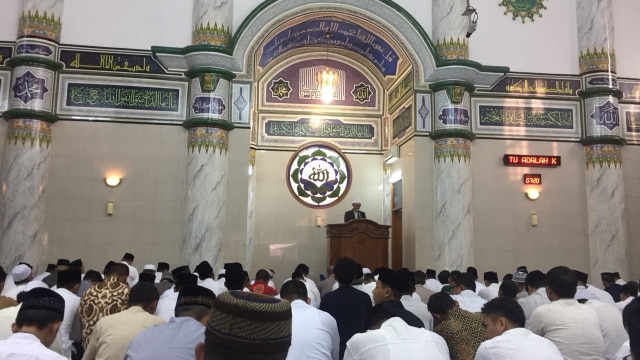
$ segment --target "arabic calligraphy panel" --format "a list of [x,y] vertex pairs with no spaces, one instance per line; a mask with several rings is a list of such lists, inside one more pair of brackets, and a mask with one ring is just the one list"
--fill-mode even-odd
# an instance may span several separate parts
[[182,123],[186,117],[186,108],[187,82],[182,82],[133,78],[119,78],[100,76],[94,76],[88,77],[83,75],[63,74],[60,77],[60,92],[57,103],[57,114],[62,117],[87,118],[94,120],[102,120],[123,119],[127,121],[160,122]]
[[612,96],[603,96],[586,99],[584,107],[586,121],[585,126],[587,136],[622,136],[621,122],[617,99]]
[[479,136],[531,139],[556,139],[579,140],[581,135],[580,122],[580,102],[525,99],[501,99],[473,98],[472,103],[472,128],[474,133]]
[[11,91],[12,93],[10,97],[9,104],[10,108],[24,108],[39,111],[51,112],[53,104],[54,84],[55,73],[50,70],[42,68],[24,68],[22,67],[14,70]]
[[292,148],[312,139],[327,140],[340,146],[345,149],[372,150],[380,150],[379,119],[365,118],[352,118],[306,115],[273,115],[261,114],[259,121],[259,133],[258,146],[263,147]]
[[287,184],[290,192],[298,202],[307,207],[314,208],[326,208],[334,206],[346,196],[350,188],[352,179],[351,165],[346,157],[339,148],[327,143],[311,143],[297,151],[290,159],[287,166]]

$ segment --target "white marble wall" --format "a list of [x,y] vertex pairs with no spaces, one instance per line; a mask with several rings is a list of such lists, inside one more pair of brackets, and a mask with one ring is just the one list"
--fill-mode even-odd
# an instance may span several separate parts
[[444,39],[448,40],[451,38],[455,39],[460,38],[465,38],[468,24],[468,18],[460,15],[466,10],[466,0],[451,0],[449,1],[434,1],[432,9],[433,27],[433,41],[441,41]]
[[447,159],[441,161],[436,160],[434,164],[435,205],[435,257],[437,261],[437,269],[459,270],[463,271],[466,267],[474,265],[472,186],[472,176],[470,159],[462,161]]
[[613,51],[614,45],[614,26],[612,4],[612,0],[576,0],[579,47],[582,52],[588,49],[593,49],[609,51]]
[[20,261],[25,261],[37,267],[42,256],[43,251],[48,241],[43,231],[45,208],[45,195],[48,179],[50,151],[46,143],[41,146],[36,143],[30,145],[28,141],[23,145],[19,140],[17,144],[8,141],[4,154],[0,183],[2,187],[2,193],[0,209],[1,232],[0,243],[0,264],[6,269],[10,269]]
[[209,261],[215,270],[221,268],[224,262],[221,256],[226,215],[225,207],[226,203],[228,159],[225,151],[200,151],[196,150],[188,154],[185,202],[185,223],[183,253],[183,261],[192,268],[202,261]]
[[619,271],[624,279],[629,277],[628,269],[627,242],[627,231],[625,205],[625,194],[622,167],[613,167],[601,166],[588,167],[586,175],[588,222],[591,272],[592,278],[597,279],[601,272],[610,272]]

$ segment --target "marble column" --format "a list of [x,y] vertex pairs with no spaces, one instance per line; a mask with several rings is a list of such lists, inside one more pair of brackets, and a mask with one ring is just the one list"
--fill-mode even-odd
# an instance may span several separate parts
[[190,118],[183,125],[188,131],[188,158],[185,203],[185,221],[183,255],[184,261],[192,267],[204,260],[209,261],[215,269],[221,268],[224,262],[221,258],[226,217],[226,210],[229,131],[234,128],[230,121],[230,81],[236,75],[225,70],[213,68],[198,68],[185,73],[191,79]]
[[614,43],[614,25],[611,0],[577,0],[578,37],[580,50],[579,65],[585,88],[579,94],[584,104],[585,137],[582,142],[585,146],[586,166],[586,175],[591,276],[597,278],[601,272],[618,271],[624,276],[628,275],[627,235],[624,185],[622,167],[622,147],[625,143],[622,132],[617,101],[623,97],[618,87]]
[[447,1],[434,1],[432,7],[433,29],[433,39],[435,42],[436,48],[441,59],[449,60],[458,59],[469,59],[469,54],[468,41],[466,37],[467,28],[469,24],[469,17],[460,15],[466,10],[466,0],[451,0]]
[[25,261],[37,267],[42,259],[47,240],[43,232],[45,205],[44,201],[48,179],[52,124],[58,119],[53,114],[53,96],[55,88],[55,72],[61,68],[55,60],[60,39],[63,0],[25,0],[19,20],[15,56],[7,61],[6,65],[13,69],[8,110],[3,113],[3,118],[8,121],[8,136],[0,176],[1,193],[0,202],[0,252],[2,265],[9,269],[20,261]]
[[471,84],[460,81],[447,81],[439,83],[431,84],[430,88],[434,91],[436,118],[434,130],[430,136],[434,139],[435,235],[435,256],[438,269],[463,270],[468,266],[474,265],[473,222],[471,152],[471,141],[475,138],[470,130],[470,92],[474,90]]
[[255,169],[256,165],[256,148],[250,148],[249,167],[249,181],[248,192],[247,215],[247,235],[245,245],[246,249],[245,268],[251,268],[253,261],[253,254],[255,231],[254,232],[255,218],[255,197],[257,181],[256,173]]
[[211,45],[215,46],[226,47],[230,44],[233,15],[233,0],[195,0],[193,10],[193,22],[192,45]]

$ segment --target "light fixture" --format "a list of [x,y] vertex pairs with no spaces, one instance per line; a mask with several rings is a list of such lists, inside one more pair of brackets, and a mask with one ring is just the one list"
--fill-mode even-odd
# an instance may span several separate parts
[[329,44],[330,34],[327,32],[325,36],[326,42],[326,62],[327,64],[324,69],[318,73],[318,83],[320,88],[321,100],[325,103],[329,103],[333,101],[334,96],[337,86],[338,75],[337,72],[332,70],[328,65]]
[[530,216],[530,222],[532,227],[537,227],[538,225],[538,214],[536,213],[532,213]]
[[113,187],[114,187],[118,186],[121,182],[121,178],[117,175],[110,175],[105,178],[105,182],[108,186]]
[[322,216],[316,216],[315,219],[315,226],[317,227],[321,227],[323,224],[323,220]]
[[538,199],[540,195],[540,191],[534,189],[530,189],[525,192],[525,195],[529,200],[534,201]]
[[470,1],[468,0],[467,1],[467,5],[464,12],[463,11],[462,16],[467,16],[469,19],[469,23],[467,29],[466,38],[470,38],[471,35],[476,31],[477,27],[478,17],[478,13],[476,9],[470,5]]

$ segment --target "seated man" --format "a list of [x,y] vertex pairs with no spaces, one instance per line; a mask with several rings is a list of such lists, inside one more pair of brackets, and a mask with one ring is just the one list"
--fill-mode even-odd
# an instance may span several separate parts
[[243,360],[247,359],[256,360],[285,360],[291,343],[292,327],[292,315],[289,302],[272,297],[254,293],[235,290],[231,290],[221,294],[216,299],[205,332],[205,342],[196,346],[196,360]]
[[9,359],[58,360],[66,360],[64,356],[58,354],[47,348],[53,343],[63,320],[65,306],[63,297],[48,288],[36,288],[20,294],[21,305],[12,327],[13,335],[6,339],[0,341],[0,359]]
[[312,307],[309,303],[307,288],[303,281],[297,280],[289,280],[283,284],[280,295],[282,299],[289,301],[292,313],[292,338],[287,359],[293,360],[302,359],[327,359],[338,360],[339,356],[339,344],[340,340],[336,321],[330,314]]
[[518,302],[522,308],[525,314],[526,322],[530,319],[531,315],[535,309],[541,305],[550,303],[550,301],[547,295],[546,288],[546,281],[545,274],[538,270],[534,270],[527,274],[525,281],[525,289],[529,295],[525,297],[518,299]]
[[623,311],[623,322],[624,326],[627,331],[629,336],[629,340],[628,344],[630,348],[630,352],[634,359],[640,359],[640,299],[635,298]]
[[269,272],[265,269],[261,269],[257,271],[255,277],[255,281],[249,288],[251,292],[257,293],[270,296],[274,296],[278,294],[276,289],[268,285],[270,278]]
[[434,318],[435,323],[434,332],[443,337],[448,345],[450,356],[452,360],[462,360],[473,359],[477,349],[482,342],[484,337],[484,330],[482,324],[482,318],[481,314],[466,311],[459,308],[458,304],[454,301],[450,295],[441,292],[431,296],[428,303],[428,307]]
[[604,353],[605,346],[601,330],[601,324],[596,311],[588,306],[579,303],[574,298],[577,288],[577,274],[572,270],[563,266],[552,268],[547,274],[546,279],[547,283],[546,292],[551,303],[541,305],[534,310],[527,324],[527,328],[536,334],[544,337],[553,342],[560,351],[565,359],[572,360],[601,360],[605,358]]
[[386,309],[393,312],[395,316],[399,317],[406,323],[411,326],[418,327],[423,327],[425,326],[424,322],[413,313],[405,309],[404,306],[400,300],[403,292],[407,286],[405,281],[399,273],[388,268],[381,268],[379,272],[379,276],[376,283],[376,287],[373,291],[374,303],[377,305],[384,302],[387,302]]
[[201,286],[191,285],[185,287],[180,290],[175,307],[175,316],[166,323],[148,328],[137,335],[130,344],[125,355],[125,360],[155,360],[160,359],[185,360],[194,358],[194,349],[197,344],[204,341],[204,332],[215,298],[213,291]]
[[96,324],[82,360],[91,360],[95,359],[108,360],[122,360],[129,345],[133,339],[138,333],[151,326],[164,323],[163,319],[154,315],[158,303],[159,295],[157,290],[153,284],[139,282],[131,288],[128,304],[128,309],[118,313],[101,318]]
[[370,313],[368,320],[370,331],[360,334],[355,334],[348,342],[344,360],[386,360],[390,359],[415,360],[421,359],[440,360],[449,360],[449,350],[445,341],[442,337],[428,330],[407,325],[403,320],[394,314],[394,309],[388,309],[390,302],[384,302],[375,306]]
[[525,322],[525,316],[521,307],[515,300],[507,298],[495,298],[484,305],[482,309],[483,321],[486,341],[481,344],[476,353],[475,360],[513,359],[526,360],[535,360],[539,359],[552,360],[562,360],[563,358],[560,352],[552,342],[531,332],[524,328]]
[[462,273],[457,275],[453,279],[452,298],[457,301],[461,309],[472,312],[480,312],[482,307],[487,302],[476,294],[476,283],[472,275],[468,273]]

